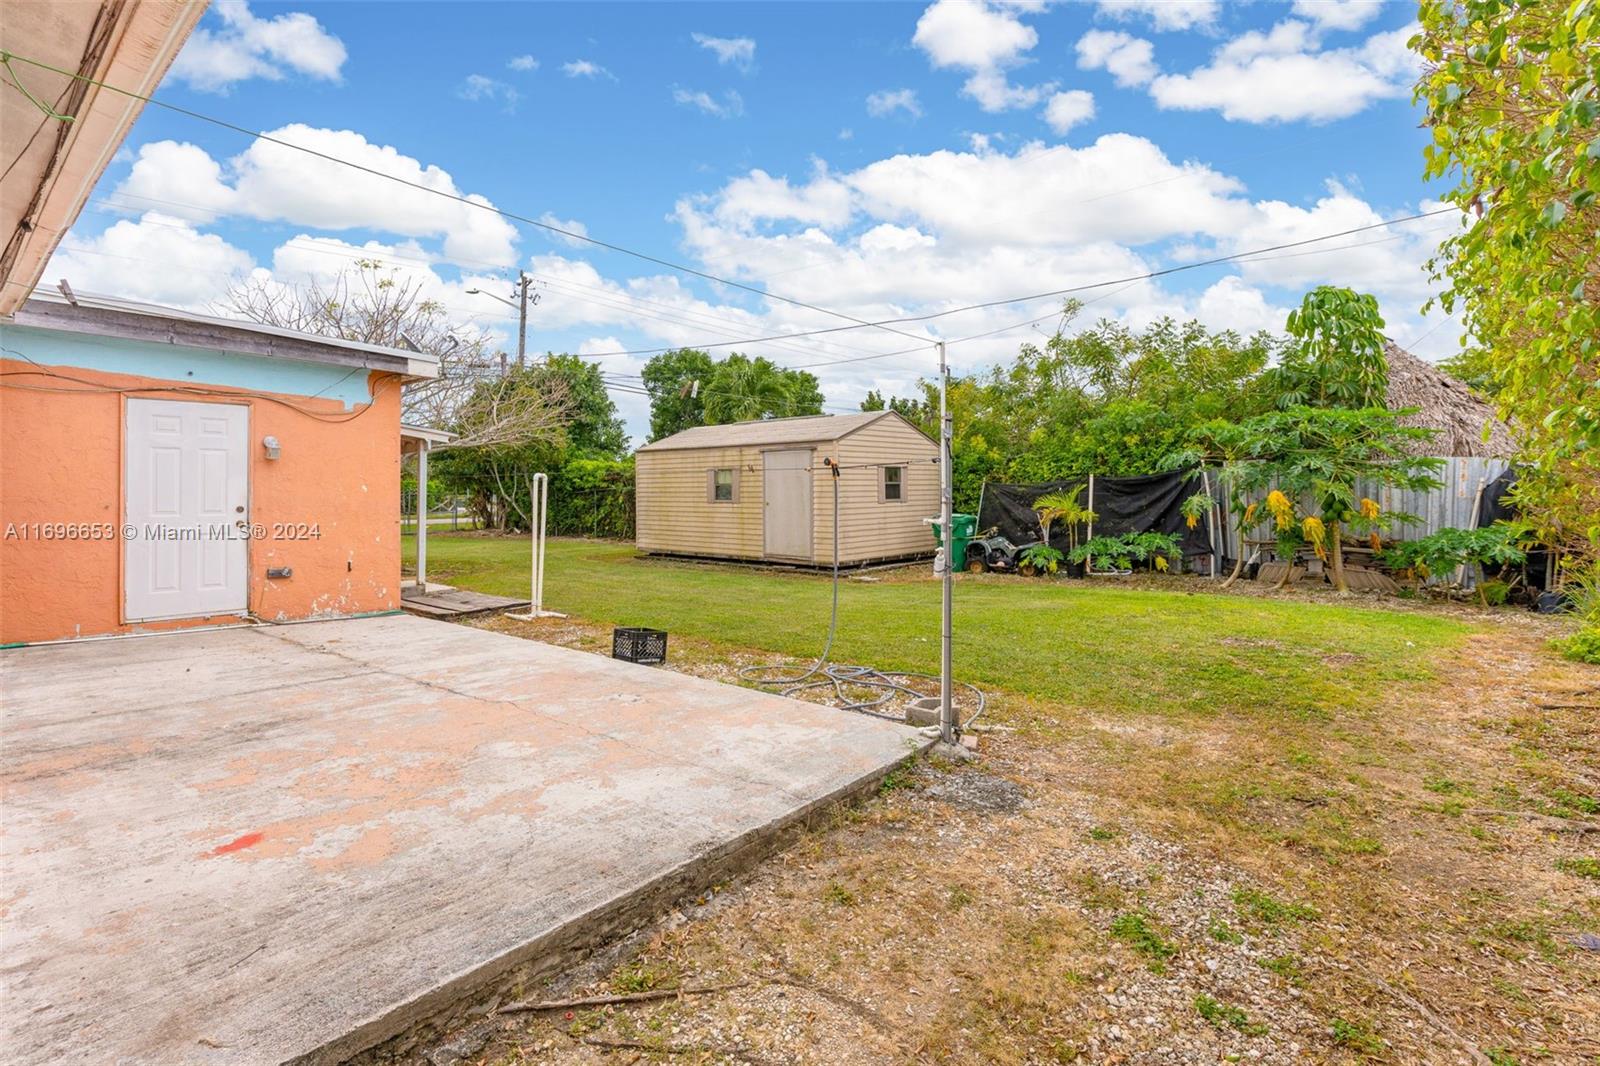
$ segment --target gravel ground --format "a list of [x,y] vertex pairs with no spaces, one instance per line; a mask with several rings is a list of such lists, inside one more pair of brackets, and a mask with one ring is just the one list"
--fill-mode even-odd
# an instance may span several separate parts
[[[924,764],[731,884],[677,909],[529,997],[539,999],[713,987],[709,993],[532,1014],[499,1015],[486,1003],[482,1018],[411,1055],[414,1063],[744,1062],[749,1063],[1005,1062],[1180,1063],[1241,1062],[1600,1063],[1600,953],[1582,946],[1600,931],[1600,882],[1559,871],[1600,839],[1600,826],[1580,811],[1519,812],[1535,795],[1600,794],[1600,732],[1589,706],[1600,692],[1600,672],[1551,664],[1539,624],[1494,630],[1462,651],[1451,680],[1395,708],[1392,752],[1310,796],[1246,796],[1253,825],[1210,825],[1185,800],[1183,771],[1239,745],[1225,730],[1195,736],[1169,721],[1109,720],[1069,708],[998,699],[976,765]],[[1385,842],[1380,852],[1333,855],[1268,831],[1322,819]],[[680,644],[674,667],[727,681],[761,656]],[[536,633],[576,647],[604,648],[606,630],[568,622]],[[1441,795],[1440,767],[1463,792]],[[499,619],[483,624],[533,635]]]

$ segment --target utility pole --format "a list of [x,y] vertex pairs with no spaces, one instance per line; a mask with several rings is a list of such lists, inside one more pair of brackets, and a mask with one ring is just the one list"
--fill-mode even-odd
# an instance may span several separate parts
[[[520,370],[526,363],[527,315],[530,302],[537,305],[539,297],[537,293],[532,293],[530,301],[530,288],[533,280],[526,272],[519,270],[519,275],[513,294],[515,301],[475,288],[466,289],[467,295],[484,295],[517,309],[519,317],[517,363]],[[503,377],[506,369],[506,358],[502,352],[501,362]]]
[[518,293],[519,317],[519,332],[517,362],[519,369],[524,368],[526,361],[527,316],[529,299],[529,290],[531,279],[524,271],[519,270]]
[[952,419],[947,399],[949,374],[944,341],[937,343],[940,379],[940,451],[941,519],[945,560],[942,585],[940,695],[940,737],[945,745],[955,745],[956,735],[952,687],[953,603],[954,540],[953,531],[953,483],[951,457],[952,439]]

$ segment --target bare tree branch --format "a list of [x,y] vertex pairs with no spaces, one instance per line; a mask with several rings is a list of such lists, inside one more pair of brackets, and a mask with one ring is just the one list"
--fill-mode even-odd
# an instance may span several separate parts
[[327,281],[312,279],[298,285],[286,285],[270,278],[254,277],[234,282],[221,301],[221,310],[258,322],[316,335],[392,347],[413,347],[440,360],[438,377],[408,384],[402,396],[402,418],[408,422],[457,432],[456,447],[530,444],[556,440],[569,419],[570,403],[558,381],[546,377],[536,382],[504,376],[504,356],[493,350],[490,336],[478,327],[451,322],[442,303],[425,295],[422,279],[364,258]]

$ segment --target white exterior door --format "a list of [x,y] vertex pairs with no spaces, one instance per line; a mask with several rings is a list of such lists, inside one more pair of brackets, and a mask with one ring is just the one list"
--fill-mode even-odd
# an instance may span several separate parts
[[764,452],[763,488],[765,556],[809,561],[812,556],[812,452],[809,448]]
[[243,405],[180,401],[128,399],[126,411],[125,487],[125,620],[135,621],[242,613],[248,608],[248,407]]

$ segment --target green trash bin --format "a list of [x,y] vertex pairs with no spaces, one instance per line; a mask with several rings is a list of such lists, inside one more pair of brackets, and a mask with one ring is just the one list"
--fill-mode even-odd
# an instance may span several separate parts
[[[948,557],[953,560],[953,569],[958,572],[965,570],[967,547],[976,534],[977,526],[977,516],[955,512],[952,516],[953,538],[953,550]],[[943,547],[944,542],[942,523],[937,517],[931,522],[937,547]]]

